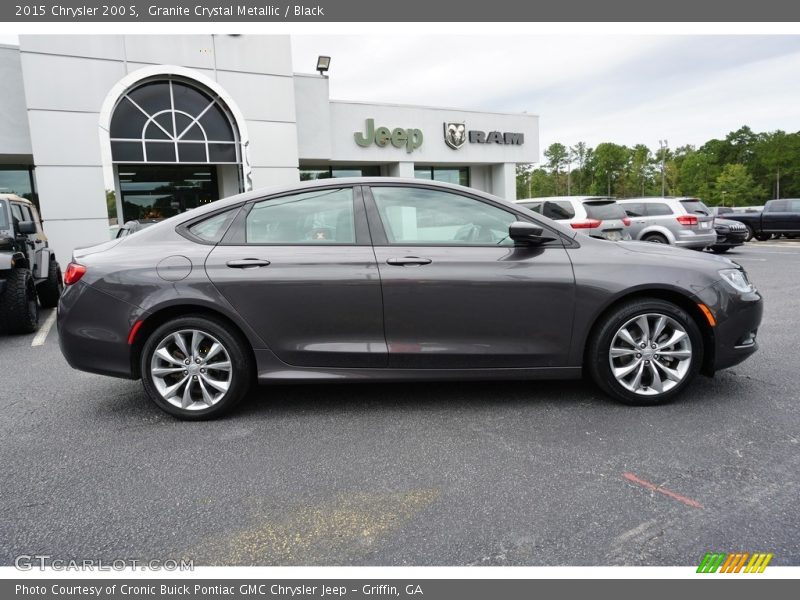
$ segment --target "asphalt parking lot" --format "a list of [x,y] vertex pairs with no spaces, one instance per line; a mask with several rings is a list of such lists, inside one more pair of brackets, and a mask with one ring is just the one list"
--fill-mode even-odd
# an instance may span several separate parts
[[138,383],[71,371],[59,352],[55,328],[45,336],[0,337],[0,564],[13,564],[15,555],[40,553],[66,559],[194,559],[196,565],[692,565],[708,551],[773,551],[775,565],[800,565],[800,387],[797,382],[800,365],[800,242],[754,243],[727,256],[742,263],[765,298],[765,315],[759,335],[760,351],[749,360],[710,379],[702,377],[678,403],[653,409],[617,406],[585,382],[546,382],[325,385],[258,388],[228,419],[193,424],[175,420],[148,403]]

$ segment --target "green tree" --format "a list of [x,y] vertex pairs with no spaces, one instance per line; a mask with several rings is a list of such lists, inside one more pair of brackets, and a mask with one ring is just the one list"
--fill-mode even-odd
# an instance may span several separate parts
[[746,168],[744,164],[727,164],[716,179],[715,190],[712,199],[713,203],[729,206],[742,206],[751,205],[763,198],[761,191]]
[[556,195],[560,195],[560,180],[561,170],[566,166],[569,159],[569,152],[566,146],[557,142],[550,145],[544,152],[544,156],[547,160],[546,166],[554,176]]
[[106,190],[106,195],[107,211],[108,215],[109,223],[116,222],[117,216],[117,208],[115,190]]
[[611,143],[601,143],[594,149],[591,166],[594,173],[594,180],[591,187],[591,194],[607,194],[622,197],[626,196],[625,183],[625,177],[629,159],[629,150],[624,146]]

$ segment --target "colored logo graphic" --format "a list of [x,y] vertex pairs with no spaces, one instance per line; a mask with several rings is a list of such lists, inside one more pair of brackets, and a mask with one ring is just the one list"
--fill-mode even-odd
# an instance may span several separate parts
[[737,573],[741,572],[746,573],[763,573],[766,568],[773,557],[773,553],[706,553],[697,569],[696,573]]

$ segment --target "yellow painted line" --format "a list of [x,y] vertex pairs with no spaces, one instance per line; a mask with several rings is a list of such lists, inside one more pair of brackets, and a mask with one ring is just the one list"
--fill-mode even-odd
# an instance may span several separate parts
[[767,553],[765,560],[762,564],[758,572],[759,573],[763,573],[769,563],[774,555],[773,553],[769,553],[768,555]]

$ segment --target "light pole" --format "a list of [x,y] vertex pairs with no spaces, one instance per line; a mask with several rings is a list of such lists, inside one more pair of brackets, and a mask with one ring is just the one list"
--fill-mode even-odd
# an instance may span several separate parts
[[659,139],[659,144],[661,151],[661,164],[662,186],[662,197],[666,196],[665,195],[665,165],[666,151],[668,147],[668,140],[664,139],[663,140]]

